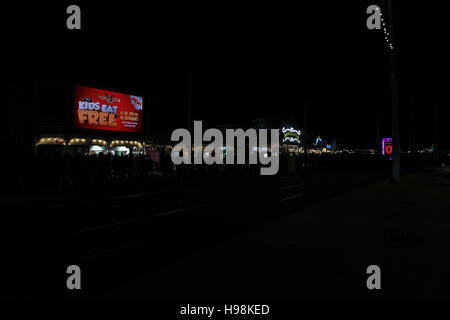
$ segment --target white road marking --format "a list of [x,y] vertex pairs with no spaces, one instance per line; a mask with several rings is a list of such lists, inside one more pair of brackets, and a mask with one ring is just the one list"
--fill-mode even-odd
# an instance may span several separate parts
[[198,206],[194,206],[178,209],[173,210],[152,215],[141,217],[125,220],[114,223],[99,226],[95,227],[88,228],[80,231],[80,233],[83,233],[102,229],[116,226],[133,222],[145,220],[150,219],[154,217],[164,216],[192,209],[203,206],[205,205],[196,205]]
[[300,187],[304,185],[302,184],[296,184],[298,185],[293,185],[287,186],[280,188],[280,190],[284,190]]
[[117,247],[101,251],[87,256],[81,258],[82,261],[90,259],[100,255],[108,253],[121,249],[128,247],[130,247],[141,243],[145,241],[141,240],[139,241],[138,241],[122,245],[121,245]]
[[132,198],[143,197],[145,196],[158,195],[162,193],[169,192],[167,191],[156,191],[158,192],[144,193],[136,194],[121,196],[117,197],[113,197],[105,200],[111,201],[109,200],[116,200]]
[[284,201],[293,199],[298,198],[303,196],[303,194],[298,194],[296,195],[295,195],[283,198],[283,199],[280,200],[283,201]]

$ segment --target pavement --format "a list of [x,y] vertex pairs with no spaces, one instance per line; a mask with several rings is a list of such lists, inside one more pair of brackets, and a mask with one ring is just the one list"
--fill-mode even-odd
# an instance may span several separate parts
[[[139,280],[111,292],[108,298],[133,298],[192,301],[258,299],[268,300],[289,299],[406,299],[449,299],[450,271],[450,182],[448,169],[443,168],[430,172],[411,173],[402,176],[401,184],[392,184],[386,180],[349,191],[322,202],[295,211],[291,214],[279,218],[194,255]],[[371,265],[378,265],[381,270],[381,290],[368,290],[366,284],[367,277],[366,268]],[[151,259],[151,250],[146,255]]]

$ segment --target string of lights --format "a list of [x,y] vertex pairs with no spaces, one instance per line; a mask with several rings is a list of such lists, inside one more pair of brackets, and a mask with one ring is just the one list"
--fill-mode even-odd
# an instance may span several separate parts
[[[384,34],[384,38],[390,50],[394,50],[394,46],[392,37],[392,33],[389,32],[389,29],[383,18],[383,15],[381,11],[380,13],[382,27]],[[379,8],[376,10],[380,10]]]

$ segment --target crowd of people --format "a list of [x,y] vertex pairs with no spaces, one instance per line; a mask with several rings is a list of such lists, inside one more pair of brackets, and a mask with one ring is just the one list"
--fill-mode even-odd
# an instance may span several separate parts
[[163,155],[160,162],[156,163],[149,157],[145,155],[133,156],[121,156],[99,153],[100,154],[83,155],[79,154],[72,156],[67,153],[56,157],[35,156],[26,161],[14,164],[15,170],[10,171],[7,178],[8,183],[3,183],[3,194],[8,193],[13,196],[49,195],[57,193],[113,187],[119,185],[132,185],[150,183],[155,171],[161,171],[166,172],[170,165],[167,155]]
[[[27,161],[22,159],[15,161],[10,170],[6,170],[6,177],[2,181],[1,195],[8,198],[38,196],[70,192],[85,191],[89,192],[103,189],[132,186],[145,186],[163,180],[167,177],[180,178],[201,176],[248,176],[260,174],[260,165],[229,165],[223,164],[203,165],[174,165],[169,152],[161,150],[157,161],[153,161],[149,155],[135,155],[119,156],[110,154],[74,155],[65,154],[54,157],[33,157]],[[278,175],[301,175],[306,171],[334,169],[357,168],[365,169],[369,168],[388,168],[390,164],[382,155],[334,154],[328,153],[318,154],[288,153],[280,153]],[[412,157],[404,165],[423,166],[431,165],[431,160],[423,156],[417,156],[417,158]]]

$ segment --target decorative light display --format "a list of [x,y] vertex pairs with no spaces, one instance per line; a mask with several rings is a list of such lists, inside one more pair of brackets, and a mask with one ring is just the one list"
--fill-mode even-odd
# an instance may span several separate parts
[[314,145],[317,146],[321,145],[323,141],[320,136],[318,136],[315,141]]
[[282,130],[283,135],[282,138],[282,142],[285,143],[289,143],[300,144],[300,139],[301,131],[299,130],[297,130],[292,127],[283,127]]
[[64,145],[66,144],[64,139],[60,138],[55,138],[50,137],[46,138],[42,138],[35,144],[38,145],[46,145],[53,144],[60,145]]
[[113,141],[112,141],[110,146],[112,147],[125,146],[125,145],[138,147],[141,148],[143,147],[142,143],[138,141],[129,141],[119,140],[115,140]]
[[[380,12],[382,27],[384,34],[384,38],[390,50],[394,50],[393,40],[392,38],[392,34],[389,32],[388,27],[383,18],[383,14]],[[379,8],[376,10],[380,10]]]

